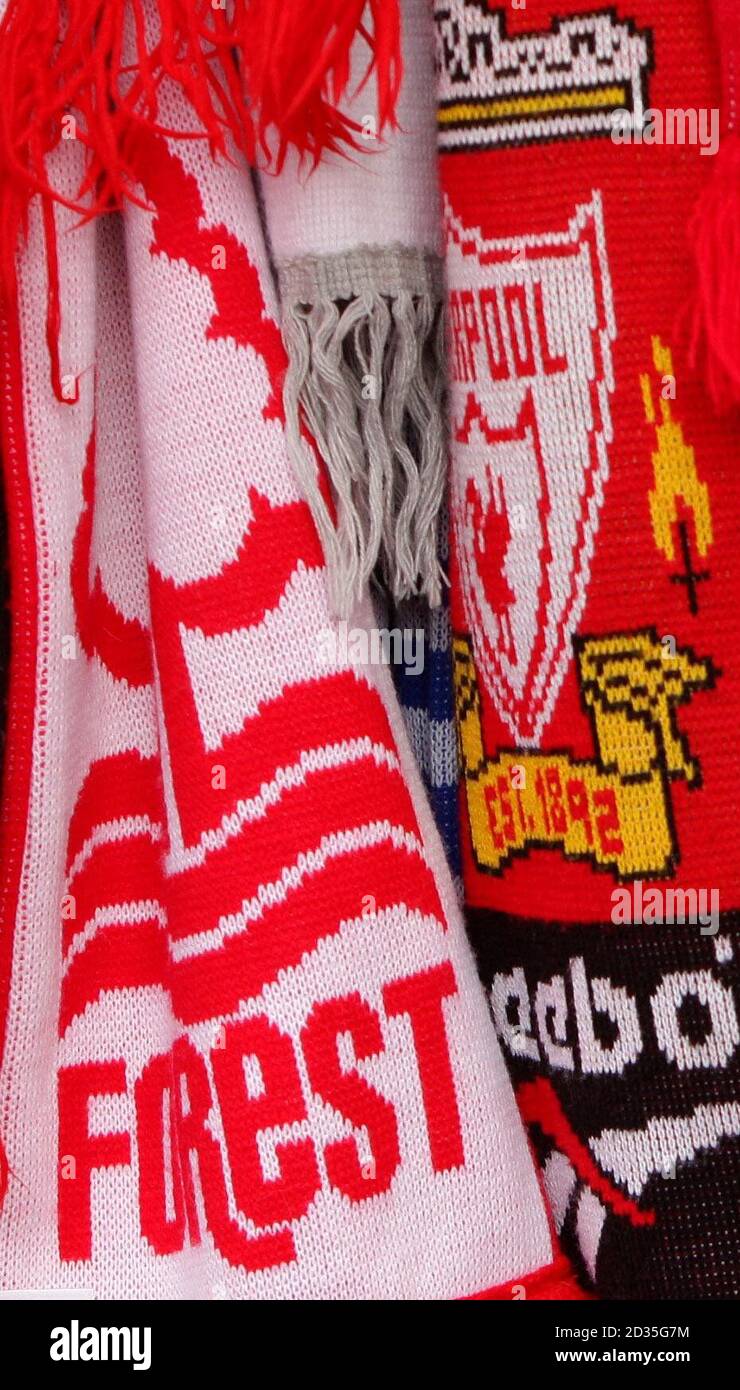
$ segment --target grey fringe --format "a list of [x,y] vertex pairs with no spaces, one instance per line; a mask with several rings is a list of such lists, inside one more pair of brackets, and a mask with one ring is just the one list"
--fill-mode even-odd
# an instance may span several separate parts
[[[400,247],[362,248],[350,253],[284,263],[279,268],[283,334],[289,359],[284,391],[288,445],[296,474],[311,508],[327,560],[333,608],[338,617],[347,617],[378,566],[392,595],[399,599],[423,592],[436,607],[445,577],[438,558],[438,521],[445,492],[447,454],[444,425],[444,323],[441,261],[435,254]],[[320,489],[316,459],[304,432],[309,431],[326,465],[334,493],[336,522]]]

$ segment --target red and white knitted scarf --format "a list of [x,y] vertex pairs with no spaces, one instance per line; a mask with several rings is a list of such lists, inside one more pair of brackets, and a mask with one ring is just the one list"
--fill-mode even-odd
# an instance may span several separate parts
[[[432,291],[436,203],[399,197],[396,229],[369,263],[360,248],[363,211],[350,196],[342,226],[331,158],[304,190],[292,151],[317,156],[362,127],[336,114],[364,4],[72,2],[45,9],[11,0],[0,37],[11,104],[0,137],[5,267],[2,309],[2,444],[12,572],[12,673],[4,792],[0,932],[0,1287],[89,1289],[100,1298],[363,1298],[571,1296],[437,838],[411,759],[387,671],[325,649],[334,618],[322,547],[288,455],[302,471],[333,438],[323,385],[343,354],[351,393],[378,369],[395,382],[389,413],[369,406],[357,430],[363,446],[382,427],[371,484],[355,477],[337,516],[339,594],[354,596],[388,536],[385,469],[407,460],[406,582],[424,569],[423,467],[425,423],[434,422],[436,386],[413,352],[435,340],[439,290]],[[393,109],[399,78],[394,5],[382,0],[365,15],[374,38],[373,98],[361,97],[381,131]],[[287,362],[266,236],[250,168],[264,143],[285,167],[264,194],[273,249],[283,267],[285,333],[297,353],[282,403]],[[401,109],[429,177],[429,69],[402,91]],[[300,365],[301,336],[320,277],[335,286],[309,336],[327,349],[311,372]],[[404,194],[403,136],[387,146],[394,187]],[[344,551],[343,525],[360,530]]]
[[740,361],[740,185],[736,102],[740,6],[703,0],[536,1],[505,8],[482,0],[436,0],[440,139],[450,323],[451,576],[457,712],[463,768],[462,851],[468,926],[563,1243],[585,1282],[604,1298],[737,1298],[740,1293],[738,1176],[740,1144],[740,843],[737,808],[740,701],[740,438],[736,408]]

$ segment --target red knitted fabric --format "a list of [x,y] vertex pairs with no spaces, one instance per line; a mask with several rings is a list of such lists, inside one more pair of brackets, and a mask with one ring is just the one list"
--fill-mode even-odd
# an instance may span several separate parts
[[736,735],[740,705],[738,417],[717,415],[698,369],[689,366],[686,305],[695,285],[687,224],[714,176],[722,76],[705,0],[625,0],[608,7],[584,0],[489,8],[483,0],[438,0],[441,134],[451,329],[453,609],[459,730],[463,764],[464,877],[472,936],[565,1248],[603,1297],[727,1296],[738,1293],[738,912],[740,876]]
[[[267,235],[251,171],[238,158],[215,160],[181,84],[162,83],[158,119],[171,136],[143,125],[125,149],[135,195],[105,218],[80,220],[74,209],[34,197],[17,259],[17,305],[0,298],[0,429],[12,572],[10,718],[0,833],[0,1290],[86,1292],[100,1299],[452,1299],[535,1284],[537,1298],[578,1295],[560,1253],[386,666],[340,638],[319,538],[290,462],[285,353]],[[60,142],[48,159],[53,186],[73,198],[85,181],[88,151],[82,139]],[[376,624],[368,604],[355,610],[361,638]]]

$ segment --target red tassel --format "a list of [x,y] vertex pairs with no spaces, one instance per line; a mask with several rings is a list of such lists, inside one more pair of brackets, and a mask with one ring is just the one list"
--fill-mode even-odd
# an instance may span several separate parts
[[717,155],[715,169],[690,225],[689,234],[697,270],[697,290],[692,312],[691,335],[691,365],[700,365],[717,410],[725,411],[740,403],[740,137],[734,134],[725,138]]
[[[373,73],[376,79],[379,128],[393,123],[401,76],[399,0],[313,0],[286,4],[284,0],[248,0],[243,41],[248,92],[256,111],[257,135],[265,154],[270,154],[270,132],[277,132],[275,166],[280,168],[291,145],[316,163],[323,150],[336,150],[343,145],[355,148],[360,127],[340,111],[339,105],[350,84],[350,57],[356,35],[361,34],[368,44],[368,59],[363,82]],[[363,22],[364,17],[372,23],[370,29]]]
[[[399,0],[224,0],[224,9],[212,0],[42,0],[9,0],[0,28],[0,70],[4,78],[0,109],[0,234],[5,286],[12,285],[15,248],[34,192],[68,204],[87,218],[138,195],[129,152],[131,137],[143,125],[164,134],[206,138],[214,155],[227,153],[229,139],[250,160],[280,168],[291,146],[315,165],[324,151],[355,147],[359,126],[339,109],[350,83],[350,53],[358,35],[368,47],[364,78],[376,76],[379,129],[393,123],[401,76]],[[62,138],[64,119],[75,121],[75,137],[86,147],[86,177],[75,199],[64,198],[48,179],[46,157]],[[165,80],[178,83],[192,111],[192,130],[168,131],[158,122],[159,90]],[[123,60],[134,45],[134,62]]]

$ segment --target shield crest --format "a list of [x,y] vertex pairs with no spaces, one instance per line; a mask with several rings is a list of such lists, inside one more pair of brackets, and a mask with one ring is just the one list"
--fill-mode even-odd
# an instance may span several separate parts
[[588,202],[577,206],[566,228],[530,237],[486,240],[478,229],[464,227],[447,204],[445,211],[451,342],[452,517],[464,609],[481,678],[499,714],[519,745],[536,747],[551,716],[571,656],[573,636],[583,610],[609,466],[608,449],[612,436],[609,400],[614,388],[612,348],[616,333],[600,196],[596,191]]

